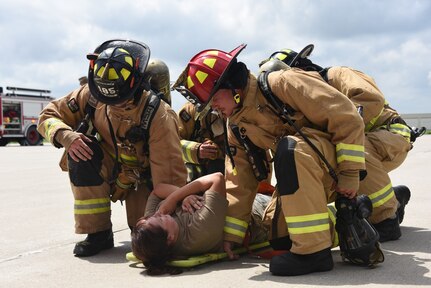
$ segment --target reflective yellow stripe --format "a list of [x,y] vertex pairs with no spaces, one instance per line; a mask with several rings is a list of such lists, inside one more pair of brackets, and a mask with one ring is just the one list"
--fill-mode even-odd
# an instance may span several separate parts
[[133,184],[125,184],[121,183],[121,182],[117,177],[116,182],[116,186],[117,184],[120,188],[125,189],[129,189],[133,187],[135,185]]
[[239,219],[234,218],[232,217],[226,216],[225,221],[225,223],[224,232],[230,234],[243,238],[245,237],[248,226],[248,223]]
[[199,174],[203,173],[202,172],[202,167],[198,165],[193,165],[193,167],[190,166],[193,164],[188,164],[186,167],[188,174],[193,174],[194,170],[195,171]]
[[186,140],[181,140],[182,151],[183,161],[185,162],[197,164],[200,164],[195,162],[193,159],[192,152],[192,148],[195,147],[195,146],[197,142],[190,141]]
[[333,224],[334,229],[334,233],[335,235],[333,240],[332,247],[337,247],[339,244],[338,234],[335,228],[336,222],[336,211],[335,204],[333,203],[327,205],[328,212],[329,216],[330,219]]
[[365,132],[368,132],[372,129],[376,122],[379,118],[383,112],[384,110],[384,108],[382,108],[382,109],[378,115],[372,119],[367,123],[365,128]]
[[245,238],[245,232],[239,231],[232,228],[228,227],[225,226],[224,228],[224,232],[228,234],[230,234],[243,238]]
[[58,126],[64,126],[66,125],[64,122],[57,118],[50,118],[44,121],[45,137],[48,140],[52,139],[51,138],[51,134],[54,128],[55,128]]
[[74,211],[75,214],[96,214],[108,212],[111,210],[110,207],[110,199],[108,198],[95,198],[97,199],[79,200],[75,200]]
[[130,162],[136,162],[137,164],[137,160],[138,161],[136,156],[133,156],[124,154],[120,154],[120,158],[123,160]]
[[[138,166],[139,164],[139,162],[136,156],[132,156],[123,154],[120,154],[119,157],[120,159],[118,160],[122,163],[127,164],[125,165]],[[114,159],[115,159],[115,154],[110,152],[111,157]]]
[[409,142],[410,142],[411,131],[409,127],[403,124],[397,123],[395,124],[393,124],[389,125],[389,131],[393,133],[398,134],[402,136]]
[[380,190],[369,195],[368,196],[371,200],[374,208],[378,207],[384,204],[388,201],[393,197],[394,197],[394,193],[391,182],[390,183]]
[[361,145],[340,143],[336,145],[337,161],[337,163],[340,163],[344,161],[349,161],[361,163],[365,163],[364,148],[365,147]]
[[329,219],[328,212],[323,213],[313,214],[301,216],[296,216],[284,217],[287,224],[289,233],[292,234],[301,234],[317,232],[329,230]]

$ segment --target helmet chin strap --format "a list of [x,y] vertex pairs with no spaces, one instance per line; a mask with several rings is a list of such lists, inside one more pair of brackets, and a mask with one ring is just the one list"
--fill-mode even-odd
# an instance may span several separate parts
[[232,171],[233,175],[237,175],[237,172],[235,163],[232,152],[229,145],[228,139],[227,122],[226,122],[227,120],[222,118],[223,120],[224,139],[225,149],[225,154],[229,157],[231,164]]

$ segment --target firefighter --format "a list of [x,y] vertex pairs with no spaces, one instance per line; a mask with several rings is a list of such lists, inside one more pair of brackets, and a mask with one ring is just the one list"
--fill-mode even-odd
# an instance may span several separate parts
[[184,161],[186,165],[188,173],[188,182],[192,181],[201,176],[216,172],[220,172],[224,174],[224,159],[225,153],[224,148],[224,129],[223,121],[216,111],[210,111],[202,113],[197,111],[194,104],[187,102],[178,113],[179,123],[179,131]]
[[355,197],[359,184],[359,172],[365,169],[363,122],[352,103],[338,91],[325,83],[319,76],[299,70],[288,70],[272,72],[269,76],[269,86],[285,105],[291,107],[293,126],[285,122],[271,106],[259,89],[256,77],[250,73],[245,64],[235,59],[246,46],[241,45],[229,53],[215,49],[202,51],[193,57],[180,77],[184,79],[180,92],[188,98],[204,107],[210,103],[211,107],[228,119],[229,126],[228,133],[229,148],[226,160],[226,182],[229,205],[225,226],[224,247],[230,258],[234,258],[232,251],[233,243],[239,244],[243,241],[250,217],[251,208],[258,186],[258,181],[255,176],[254,168],[244,148],[233,134],[232,127],[237,126],[242,138],[248,138],[257,148],[274,151],[274,168],[277,181],[277,191],[281,209],[277,214],[282,216],[284,229],[278,229],[278,237],[286,237],[290,239],[290,252],[273,257],[270,263],[270,271],[277,275],[298,275],[321,271],[327,271],[333,268],[331,251],[333,232],[330,228],[330,221],[326,204],[335,200],[337,193],[349,198]]
[[90,61],[88,76],[88,83],[65,96],[52,102],[41,112],[38,125],[38,131],[57,148],[64,147],[68,157],[61,162],[62,169],[69,172],[71,186],[74,197],[75,232],[79,234],[88,234],[85,240],[77,243],[73,252],[78,257],[91,256],[114,246],[111,219],[111,206],[110,201],[125,200],[128,226],[133,227],[138,219],[143,216],[147,199],[153,185],[161,182],[179,186],[186,185],[186,170],[183,163],[179,143],[177,116],[174,111],[151,91],[146,71],[150,50],[146,44],[130,40],[110,40],[103,43],[87,56]]
[[269,57],[270,61],[260,67],[264,70],[269,68],[273,60],[279,60],[291,67],[295,67],[308,71],[317,71],[326,82],[349,98],[361,114],[365,127],[365,153],[367,176],[360,183],[358,194],[367,194],[373,203],[373,214],[369,219],[378,231],[380,236],[380,242],[395,240],[401,236],[400,224],[404,216],[404,209],[410,198],[410,190],[405,186],[397,186],[393,187],[388,173],[401,165],[412,148],[415,138],[415,131],[411,129],[395,110],[391,108],[373,79],[369,76],[362,72],[348,67],[338,66],[329,67],[324,69],[307,58],[315,48],[311,43],[298,53],[290,49],[285,49],[275,52]]

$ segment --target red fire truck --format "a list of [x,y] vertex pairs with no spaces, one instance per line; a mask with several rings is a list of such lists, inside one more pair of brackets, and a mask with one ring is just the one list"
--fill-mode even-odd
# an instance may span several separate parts
[[50,90],[46,90],[12,87],[6,87],[4,92],[3,87],[0,87],[0,146],[4,146],[11,142],[17,142],[21,145],[41,145],[43,139],[36,129],[39,114],[44,107],[55,98],[50,96]]

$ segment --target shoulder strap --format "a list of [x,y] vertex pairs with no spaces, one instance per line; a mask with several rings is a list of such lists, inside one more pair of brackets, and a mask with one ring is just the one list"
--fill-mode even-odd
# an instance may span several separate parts
[[191,136],[191,140],[194,141],[198,141],[199,135],[201,131],[201,122],[199,117],[198,119],[194,119],[195,121],[193,129]]
[[152,121],[157,111],[160,104],[161,99],[154,93],[150,92],[151,93],[147,99],[142,113],[141,120],[140,124],[136,126],[131,127],[126,133],[125,138],[129,140],[132,143],[136,143],[141,140],[144,141],[144,149],[145,153],[149,154],[148,144],[149,136],[149,132]]
[[90,122],[94,117],[95,112],[98,101],[91,93],[90,96],[84,108],[85,117],[84,118],[80,123],[75,131],[80,132],[85,134],[87,133],[91,135],[95,135],[96,131],[97,132],[95,128],[93,127],[92,126],[90,130]]
[[144,152],[148,157],[149,155],[149,132],[151,125],[153,119],[160,105],[160,101],[161,101],[160,97],[151,91],[150,95],[147,99],[143,112],[141,120],[141,129],[143,130]]
[[268,83],[268,76],[271,71],[266,71],[261,73],[260,73],[258,77],[258,84],[259,88],[266,99],[272,106],[272,107],[276,109],[279,117],[284,118],[282,117],[285,112],[289,115],[294,115],[295,111],[291,106],[287,104],[282,102],[271,90]]
[[160,105],[160,101],[161,101],[160,97],[155,94],[155,93],[151,92],[150,96],[148,97],[145,105],[144,108],[141,120],[141,125],[140,125],[143,130],[144,134],[143,137],[146,144],[144,144],[148,146],[149,134],[149,130],[153,119]]
[[332,67],[327,67],[323,69],[318,72],[325,81],[326,82],[328,83],[329,82],[328,75],[327,77],[328,70]]

